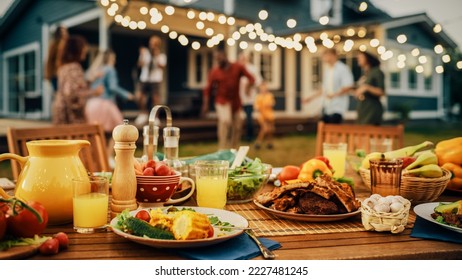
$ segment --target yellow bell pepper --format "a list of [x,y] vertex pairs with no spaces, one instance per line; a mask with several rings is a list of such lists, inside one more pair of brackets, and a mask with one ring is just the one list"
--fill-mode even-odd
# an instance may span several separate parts
[[462,137],[457,137],[450,139],[441,141],[436,145],[435,149],[435,153],[438,158],[438,163],[441,167],[446,163],[450,162],[458,165],[462,165]]
[[322,160],[316,159],[311,159],[309,160],[303,164],[299,174],[298,179],[306,182],[307,181],[314,181],[315,178],[322,175],[322,174],[326,174],[330,176],[332,176],[332,172],[328,167]]
[[451,178],[448,184],[447,189],[456,190],[462,190],[462,166],[452,163],[446,163],[441,167],[451,172]]

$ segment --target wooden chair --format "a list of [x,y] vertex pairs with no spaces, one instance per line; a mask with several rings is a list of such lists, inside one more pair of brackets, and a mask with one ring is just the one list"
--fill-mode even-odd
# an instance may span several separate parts
[[[76,124],[74,125],[64,125],[35,128],[18,128],[8,127],[7,133],[7,137],[9,152],[24,156],[28,156],[28,151],[26,145],[26,141],[48,139],[76,139],[87,140],[92,144],[88,147],[84,147],[80,152],[80,157],[88,172],[93,172],[110,171],[110,170],[106,148],[106,141],[103,129],[98,124]],[[20,171],[20,167],[18,162],[12,160],[11,163],[13,177],[16,181]]]
[[346,124],[329,124],[319,121],[317,126],[316,145],[315,152],[317,157],[318,156],[322,155],[322,142],[333,143],[337,143],[342,142],[347,143],[348,149],[347,154],[354,154],[356,149],[364,149],[366,153],[372,152],[370,148],[370,139],[392,139],[392,149],[402,148],[404,145],[404,126],[400,124],[396,126],[378,126],[368,125]]

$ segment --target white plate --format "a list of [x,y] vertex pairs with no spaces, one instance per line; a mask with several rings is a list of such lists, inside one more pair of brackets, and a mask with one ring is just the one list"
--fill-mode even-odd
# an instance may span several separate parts
[[[168,240],[140,237],[126,233],[116,228],[118,218],[116,217],[111,220],[110,225],[114,232],[115,233],[134,242],[157,248],[191,248],[208,246],[223,242],[243,233],[243,230],[222,231],[216,228],[215,229],[214,236],[210,238],[194,240]],[[248,227],[248,221],[243,217],[233,212],[218,209],[198,207],[184,207],[187,208],[194,209],[194,211],[208,215],[216,216],[221,222],[228,222],[234,226],[243,228]],[[150,210],[145,208],[146,209],[139,209],[129,212],[134,217],[139,210]],[[179,209],[183,207],[175,207]]]
[[[414,211],[419,217],[443,227],[457,232],[462,233],[462,228],[460,228],[452,226],[437,222],[436,220],[431,217],[431,214],[434,213],[434,208],[439,205],[439,202],[434,202],[430,203],[426,203],[418,205],[414,207]],[[446,203],[448,202],[444,202],[442,203]]]
[[255,205],[261,209],[276,216],[293,220],[303,221],[310,222],[328,222],[341,220],[349,218],[357,215],[361,212],[358,210],[353,212],[342,214],[322,215],[306,214],[302,214],[290,213],[282,211],[271,209],[266,207],[254,200]]

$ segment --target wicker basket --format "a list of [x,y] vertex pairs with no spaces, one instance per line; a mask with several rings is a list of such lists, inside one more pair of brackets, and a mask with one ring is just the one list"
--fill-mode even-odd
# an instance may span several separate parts
[[411,204],[409,200],[405,200],[404,207],[401,211],[394,213],[387,213],[377,212],[368,205],[363,202],[360,209],[361,211],[362,223],[366,230],[376,231],[381,232],[385,231],[389,231],[393,233],[398,233],[403,232],[407,223]]
[[[408,176],[402,176],[401,178],[400,195],[405,198],[410,200],[414,204],[424,202],[430,202],[436,200],[441,194],[445,189],[451,177],[451,173],[447,170],[443,168],[443,176],[438,178],[428,178]],[[359,172],[364,183],[370,188],[371,183],[370,174],[370,169],[360,168]]]

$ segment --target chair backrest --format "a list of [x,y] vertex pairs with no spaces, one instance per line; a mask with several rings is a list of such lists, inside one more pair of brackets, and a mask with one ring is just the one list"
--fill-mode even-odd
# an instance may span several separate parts
[[[53,139],[75,139],[88,140],[91,144],[89,147],[82,148],[79,155],[88,172],[110,171],[110,170],[106,148],[106,141],[103,129],[97,124],[77,124],[73,125],[62,125],[46,127],[32,128],[18,128],[8,127],[7,133],[7,137],[9,152],[24,156],[28,156],[28,151],[25,143],[32,140]],[[11,160],[12,173],[15,180],[17,179],[20,171],[20,167],[18,162]]]
[[330,124],[320,121],[317,126],[316,151],[315,150],[316,156],[322,155],[322,142],[333,143],[338,143],[340,142],[347,143],[348,147],[347,154],[353,154],[356,149],[362,149],[367,153],[371,152],[370,139],[392,139],[392,149],[402,148],[404,144],[404,126],[401,124],[394,126],[377,126],[369,125],[347,124]]

